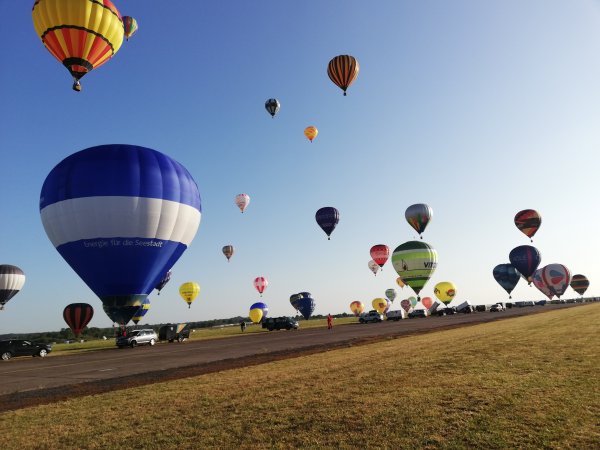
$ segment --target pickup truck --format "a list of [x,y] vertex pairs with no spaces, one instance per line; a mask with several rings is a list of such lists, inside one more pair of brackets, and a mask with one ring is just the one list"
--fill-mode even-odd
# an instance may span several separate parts
[[382,322],[384,318],[382,314],[381,314],[375,310],[372,310],[366,313],[362,313],[359,317],[359,322],[361,323],[378,322]]

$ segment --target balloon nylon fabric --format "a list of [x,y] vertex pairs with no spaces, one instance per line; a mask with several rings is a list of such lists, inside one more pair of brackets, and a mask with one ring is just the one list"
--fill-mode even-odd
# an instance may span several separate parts
[[78,337],[83,329],[92,319],[94,312],[93,308],[91,305],[84,303],[75,303],[67,306],[63,311],[63,318],[76,337]]
[[18,293],[23,287],[26,278],[24,272],[19,267],[12,265],[0,265],[0,309],[2,309],[6,303]]
[[332,82],[342,89],[345,95],[348,88],[356,79],[360,69],[358,61],[353,56],[347,55],[339,55],[330,60],[327,70],[327,73]]
[[418,295],[421,290],[430,278],[437,266],[437,251],[427,243],[420,241],[409,241],[395,248],[392,257],[392,263],[396,271],[405,283],[412,288],[414,292]]

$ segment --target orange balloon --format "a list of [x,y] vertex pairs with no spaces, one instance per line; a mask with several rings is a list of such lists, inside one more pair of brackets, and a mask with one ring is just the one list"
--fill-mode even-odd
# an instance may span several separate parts
[[304,133],[307,138],[312,142],[314,138],[318,135],[318,130],[317,128],[313,126],[308,126],[310,127],[305,128]]

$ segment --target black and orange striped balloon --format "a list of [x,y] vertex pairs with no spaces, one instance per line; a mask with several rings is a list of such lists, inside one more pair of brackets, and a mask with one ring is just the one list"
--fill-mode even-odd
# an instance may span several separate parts
[[523,233],[530,238],[534,236],[538,230],[541,224],[541,215],[536,211],[531,209],[527,209],[518,212],[515,216],[514,221],[517,228]]
[[83,329],[92,319],[94,311],[91,305],[84,303],[74,303],[65,307],[63,314],[63,318],[76,337],[78,337]]
[[586,276],[579,274],[575,274],[571,279],[570,285],[572,289],[573,289],[579,294],[583,296],[585,292],[589,286],[589,281]]
[[327,72],[330,79],[339,87],[344,91],[344,96],[346,95],[346,91],[351,84],[356,80],[359,72],[359,63],[353,56],[347,55],[340,55],[335,57],[329,62]]

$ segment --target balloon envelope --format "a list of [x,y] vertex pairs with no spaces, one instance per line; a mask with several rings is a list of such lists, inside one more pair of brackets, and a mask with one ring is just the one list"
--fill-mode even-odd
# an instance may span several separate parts
[[589,286],[589,281],[586,276],[579,274],[575,274],[577,275],[573,275],[571,281],[570,286],[579,294],[583,296],[585,292]]
[[91,321],[94,311],[92,306],[86,303],[74,303],[66,306],[63,311],[63,318],[76,337],[78,337],[87,324]]
[[223,255],[224,254],[229,262],[230,259],[234,253],[234,247],[231,245],[227,245],[222,248]]
[[385,291],[386,298],[392,302],[394,301],[397,295],[395,289],[390,288]]
[[91,71],[105,63],[115,55],[121,47],[125,32],[124,24],[121,15],[113,3],[107,0],[100,1],[62,0],[39,0],[34,3],[32,11],[32,17],[35,30],[49,52],[68,69],[74,80],[78,80]]
[[269,310],[267,305],[262,302],[258,302],[251,305],[250,310],[250,314],[249,316],[254,323],[260,322],[262,318],[266,318]]
[[331,234],[334,230],[339,222],[339,212],[336,208],[332,207],[323,207],[318,210],[315,215],[316,221],[323,231],[325,232],[329,239]]
[[368,268],[372,271],[375,276],[380,269],[380,267],[374,260],[370,260],[368,263]]
[[541,218],[540,214],[536,211],[531,209],[527,209],[521,211],[516,214],[514,218],[514,222],[517,228],[523,233],[530,238],[534,236],[538,230],[541,224]]
[[432,307],[433,303],[433,301],[431,297],[425,297],[421,299],[422,306],[423,305],[426,309],[430,309]]
[[553,263],[545,266],[542,269],[541,275],[545,284],[553,294],[559,298],[561,297],[569,286],[571,279],[571,275],[569,270],[565,265]]
[[422,241],[409,241],[395,248],[392,257],[392,263],[394,268],[406,285],[410,286],[417,295],[431,277],[437,265],[437,253],[435,249],[428,244]]
[[407,221],[415,230],[420,236],[426,228],[432,217],[432,208],[425,204],[413,204],[406,209],[405,213],[405,217]]
[[250,197],[248,194],[242,193],[243,194],[238,194],[235,198],[235,202],[238,207],[241,211],[243,213],[249,204],[250,202]]
[[363,311],[364,311],[365,307],[363,303],[359,301],[352,301],[350,305],[350,309],[354,315],[358,317]]
[[125,37],[127,40],[131,37],[136,33],[138,29],[138,25],[136,19],[130,16],[123,16],[124,33]]
[[198,295],[200,291],[200,287],[198,283],[194,282],[186,282],[181,285],[179,289],[180,295],[183,299],[188,305],[190,308],[192,303]]
[[141,305],[138,310],[132,318],[132,321],[137,325],[147,313],[150,308],[150,301],[147,297]]
[[258,277],[254,279],[253,284],[256,290],[262,295],[262,294],[267,287],[268,285],[268,280],[264,277]]
[[269,114],[273,117],[277,114],[280,108],[280,103],[277,99],[273,98],[269,98],[265,103],[265,108]]
[[351,84],[356,80],[360,69],[358,61],[353,56],[347,55],[339,55],[330,60],[327,70],[328,75],[332,82],[334,83],[343,90],[345,97],[346,95],[346,91]]
[[493,270],[493,277],[504,290],[509,294],[509,299],[512,291],[515,287],[520,279],[520,275],[512,264],[498,264]]
[[263,316],[263,312],[260,308],[256,308],[254,309],[250,309],[249,313],[249,317],[252,322],[257,324],[262,321]]
[[535,287],[546,296],[547,296],[550,301],[554,295],[554,294],[551,290],[546,284],[543,278],[542,273],[543,269],[537,269],[532,276],[532,281]]
[[[439,300],[445,304],[447,304],[453,300],[456,294],[456,286],[451,282],[445,281],[436,284],[434,288],[434,294]],[[432,306],[429,306],[428,309]]]
[[510,264],[527,280],[531,277],[541,262],[541,254],[535,247],[527,245],[523,245],[513,249],[509,255]]
[[313,298],[309,297],[302,297],[298,302],[298,309],[304,318],[308,320],[312,315],[315,309],[316,304]]
[[318,135],[318,130],[317,128],[313,126],[310,126],[306,128],[305,127],[304,134],[311,143],[315,137]]
[[154,288],[158,291],[158,295],[160,295],[160,292],[170,280],[172,274],[173,273],[169,270]]
[[396,282],[400,288],[402,288],[406,285],[405,284],[401,277],[397,277],[396,280]]
[[388,246],[383,244],[379,244],[373,246],[370,251],[370,255],[373,260],[382,268],[387,261],[388,260],[390,251]]
[[389,306],[389,301],[383,298],[376,298],[372,301],[372,305],[375,310],[381,314],[385,314],[384,313]]
[[412,307],[415,307],[417,305],[418,301],[418,299],[416,297],[412,296],[408,298],[408,299]]
[[25,282],[25,274],[19,267],[12,265],[0,265],[0,310],[4,309],[4,305],[21,290]]
[[104,307],[112,321],[124,325],[129,322],[147,296],[188,247],[196,234],[201,218],[201,204],[197,185],[187,170],[179,163],[158,151],[133,145],[103,145],[78,152],[66,158],[53,169],[44,182],[40,197],[40,215],[45,230],[50,240],[60,254],[97,296],[102,300]]
[[412,306],[411,303],[412,302],[408,299],[403,299],[400,303],[401,308],[406,312],[408,313]]

